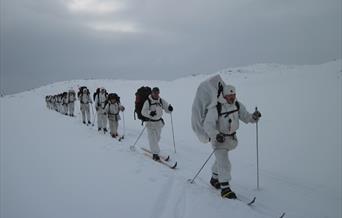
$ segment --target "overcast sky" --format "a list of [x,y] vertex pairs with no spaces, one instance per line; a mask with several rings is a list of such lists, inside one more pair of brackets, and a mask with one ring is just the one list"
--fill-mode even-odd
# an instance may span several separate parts
[[169,80],[196,73],[213,73],[225,68],[261,63],[300,64],[318,64],[341,58],[341,16],[342,0],[0,0],[1,12],[0,50],[1,94],[14,93],[58,81],[93,78],[158,79]]

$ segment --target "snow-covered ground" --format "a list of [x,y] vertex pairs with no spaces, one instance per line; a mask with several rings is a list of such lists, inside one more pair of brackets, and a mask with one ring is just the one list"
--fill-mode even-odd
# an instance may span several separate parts
[[[212,151],[209,144],[200,144],[190,127],[191,106],[198,84],[211,75],[198,75],[179,79],[171,82],[161,81],[89,80],[60,82],[25,92],[0,98],[1,114],[1,185],[0,218],[76,218],[137,217],[141,218],[240,217],[279,217],[282,212],[286,212],[286,217],[305,218],[342,218],[342,141],[341,137],[342,127],[342,67],[341,60],[324,64],[312,66],[257,65],[248,67],[225,70],[219,73],[225,81],[236,86],[239,100],[252,112],[257,105],[263,116],[259,124],[260,189],[256,191],[256,126],[242,124],[238,132],[239,146],[229,154],[233,167],[232,189],[245,199],[256,195],[257,200],[252,208],[238,201],[222,199],[217,191],[209,186],[212,158],[192,185],[188,181],[198,170]],[[84,126],[81,122],[78,102],[76,106],[76,118],[67,117],[46,108],[44,100],[45,95],[56,94],[83,85],[89,86],[91,93],[98,87],[104,87],[110,92],[117,92],[126,108],[125,115],[126,130],[124,142],[119,142],[106,135],[98,133],[96,127]],[[142,129],[140,121],[133,119],[134,93],[141,85],[160,86],[161,96],[174,106],[173,120],[175,132],[177,154],[174,153],[170,116],[165,114],[166,125],[162,132],[161,150],[178,161],[178,169],[172,170],[148,159],[139,149],[135,152],[130,151],[129,146],[133,144]],[[148,146],[145,133],[137,145]],[[121,122],[120,127],[121,134],[123,126]]]

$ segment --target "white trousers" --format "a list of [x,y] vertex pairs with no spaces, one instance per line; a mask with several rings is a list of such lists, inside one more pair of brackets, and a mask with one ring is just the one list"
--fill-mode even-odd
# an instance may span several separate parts
[[113,134],[116,135],[118,134],[118,130],[119,122],[114,119],[109,119],[110,134],[113,135]]
[[104,114],[104,113],[100,108],[97,112],[97,122],[98,128],[107,128],[107,115]]
[[90,122],[90,108],[89,103],[87,104],[81,104],[80,109],[82,113],[82,121],[85,122],[86,122],[86,117],[87,119],[87,121]]
[[220,183],[229,182],[231,179],[231,161],[230,163],[228,152],[234,149],[235,149],[238,143],[236,136],[232,137],[226,137],[224,143],[219,143],[215,141],[212,144],[213,149],[215,149],[214,156],[215,154],[215,161],[213,165],[212,166],[212,173],[214,178],[218,178],[218,179]]
[[146,121],[146,128],[147,130],[149,143],[151,152],[154,154],[159,154],[160,152],[159,143],[161,136],[161,132],[164,125],[165,124],[161,121],[153,122],[148,121],[147,123]]
[[74,102],[70,102],[69,104],[68,102],[68,107],[69,115],[73,116],[74,114],[74,107],[75,103]]

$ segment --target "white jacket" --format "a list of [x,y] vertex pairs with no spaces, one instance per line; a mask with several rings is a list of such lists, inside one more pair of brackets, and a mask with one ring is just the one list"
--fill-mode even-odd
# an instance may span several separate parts
[[69,92],[68,95],[68,103],[72,103],[75,102],[76,98],[75,96],[75,92]]
[[92,103],[92,101],[89,94],[84,94],[82,93],[79,98],[81,104],[85,104]]
[[112,120],[116,120],[117,121],[121,119],[120,114],[119,116],[119,112],[124,110],[124,108],[121,104],[116,102],[117,103],[112,104],[110,103],[106,104],[105,109],[104,107],[104,112],[108,114],[108,119]]
[[98,107],[96,108],[101,107],[99,108],[104,109],[106,100],[107,100],[107,96],[106,93],[101,93],[101,92],[98,94],[96,94],[95,99],[95,107]]
[[[204,122],[204,129],[210,138],[215,139],[218,133],[229,134],[234,134],[239,127],[239,120],[241,120],[245,123],[253,123],[256,121],[252,118],[252,114],[250,114],[242,103],[238,102],[240,107],[239,111],[229,114],[228,116],[224,115],[218,116],[218,110],[216,105],[211,107],[208,111],[207,115]],[[235,102],[232,104],[228,104],[225,100],[220,102],[222,105],[221,114],[224,113],[233,111],[237,109]]]
[[[168,102],[161,98],[159,98],[156,100],[153,99],[151,95],[149,95],[148,98],[150,100],[146,100],[143,106],[141,113],[143,116],[148,118],[152,120],[159,120],[162,118],[163,114],[163,110],[168,113],[170,113],[172,112],[168,110],[169,105]],[[151,112],[154,111],[156,112],[156,115],[152,117],[151,115],[150,117],[150,112]]]

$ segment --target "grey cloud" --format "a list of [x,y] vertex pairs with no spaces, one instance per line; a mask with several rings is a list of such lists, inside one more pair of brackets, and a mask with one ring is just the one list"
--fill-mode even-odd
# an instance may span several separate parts
[[[203,0],[175,1],[147,0],[133,1],[135,0],[123,1],[126,7],[122,10],[106,14],[73,13],[66,8],[65,1],[49,0],[1,0],[1,47],[1,92],[9,93],[20,91],[56,81],[73,79],[94,78],[159,79],[172,79],[194,73],[210,73],[223,68],[249,64],[274,62],[286,64],[311,64],[320,63],[341,57],[341,2],[337,0],[303,0],[297,1],[263,0],[255,1],[251,0],[229,1],[223,0],[207,1]],[[139,31],[131,33],[96,31],[86,25],[92,22],[119,23],[133,23]]]

